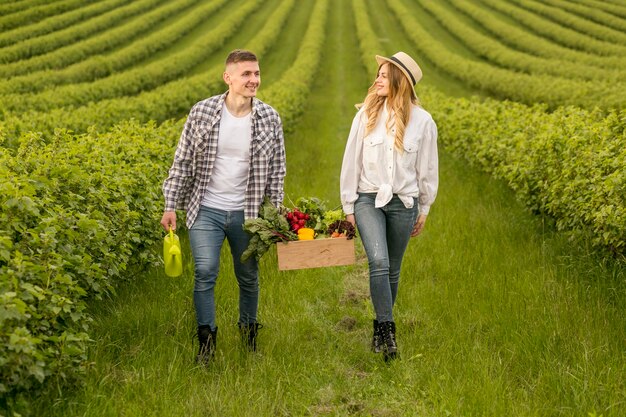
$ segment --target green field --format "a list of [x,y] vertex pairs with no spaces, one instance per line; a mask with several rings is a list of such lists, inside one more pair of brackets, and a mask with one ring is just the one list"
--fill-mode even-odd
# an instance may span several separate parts
[[[270,0],[0,1],[0,376],[0,416],[626,416],[626,109],[626,1],[568,0]],[[339,170],[351,121],[376,73],[375,54],[390,55],[402,49],[416,58],[425,74],[417,89],[423,107],[432,114],[439,128],[440,190],[422,235],[412,240],[406,254],[395,313],[401,359],[388,365],[369,351],[373,311],[369,297],[367,261],[358,240],[356,265],[278,272],[275,248],[262,258],[259,351],[251,355],[242,348],[236,324],[238,290],[225,244],[216,293],[219,334],[216,361],[207,367],[196,366],[195,316],[192,299],[193,267],[185,230],[180,231],[186,259],[184,275],[178,278],[165,277],[160,259],[162,199],[161,190],[187,112],[195,102],[225,90],[221,77],[225,55],[234,48],[250,48],[259,55],[263,81],[259,96],[278,110],[284,122],[287,156],[286,205],[300,197],[320,197],[332,208],[339,206]]]

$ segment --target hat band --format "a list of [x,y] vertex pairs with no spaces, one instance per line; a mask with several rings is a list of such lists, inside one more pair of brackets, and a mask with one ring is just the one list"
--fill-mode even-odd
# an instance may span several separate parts
[[389,59],[393,61],[402,67],[407,73],[410,77],[413,85],[414,87],[416,85],[416,81],[410,70],[399,60],[393,56],[389,58]]

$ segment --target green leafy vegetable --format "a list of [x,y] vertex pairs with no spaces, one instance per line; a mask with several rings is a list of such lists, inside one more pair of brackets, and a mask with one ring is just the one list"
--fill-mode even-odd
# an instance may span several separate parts
[[313,228],[318,233],[324,233],[326,229],[323,222],[324,216],[324,212],[327,210],[324,202],[318,198],[314,197],[301,197],[296,200],[296,207],[303,213],[307,214],[311,217],[307,222],[307,226]]
[[324,229],[328,229],[330,225],[336,221],[344,220],[344,215],[343,211],[341,208],[334,210],[327,210],[323,215],[323,221]]
[[241,256],[241,261],[244,262],[253,255],[258,261],[265,254],[272,244],[278,242],[282,242],[298,240],[298,236],[290,230],[289,223],[279,209],[274,206],[266,197],[260,208],[259,217],[255,219],[247,219],[243,226],[244,230],[253,235],[248,246]]

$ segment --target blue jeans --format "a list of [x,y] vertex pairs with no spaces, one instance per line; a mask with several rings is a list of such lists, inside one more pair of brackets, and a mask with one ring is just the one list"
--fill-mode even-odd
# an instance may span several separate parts
[[359,193],[359,197],[355,203],[355,220],[368,258],[370,279],[370,291],[376,317],[379,322],[393,321],[392,309],[396,299],[399,281],[402,259],[410,238],[410,234],[416,221],[418,209],[416,198],[412,209],[407,209],[396,194],[386,206],[376,209],[374,205],[376,194],[370,193]]
[[195,265],[194,303],[198,325],[209,325],[213,331],[216,327],[214,289],[220,266],[220,253],[224,240],[228,239],[233,259],[234,270],[239,286],[239,324],[247,324],[256,322],[257,314],[259,289],[258,280],[258,263],[254,257],[249,258],[244,264],[240,260],[241,255],[247,247],[251,236],[243,230],[242,226],[245,220],[243,211],[227,211],[201,206],[198,216],[188,233]]

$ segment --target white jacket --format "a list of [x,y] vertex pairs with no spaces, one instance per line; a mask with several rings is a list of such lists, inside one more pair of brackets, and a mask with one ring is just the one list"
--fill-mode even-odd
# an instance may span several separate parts
[[413,208],[413,197],[418,197],[420,214],[428,214],[437,194],[438,182],[437,127],[430,114],[421,107],[413,105],[403,141],[404,152],[400,153],[395,149],[394,142],[395,128],[388,132],[385,126],[388,114],[385,105],[374,130],[364,137],[367,118],[363,108],[358,111],[353,121],[345,150],[340,178],[340,192],[343,209],[346,214],[354,214],[354,204],[358,197],[358,192],[369,193],[377,193],[375,207],[384,207],[396,193],[407,208]]

